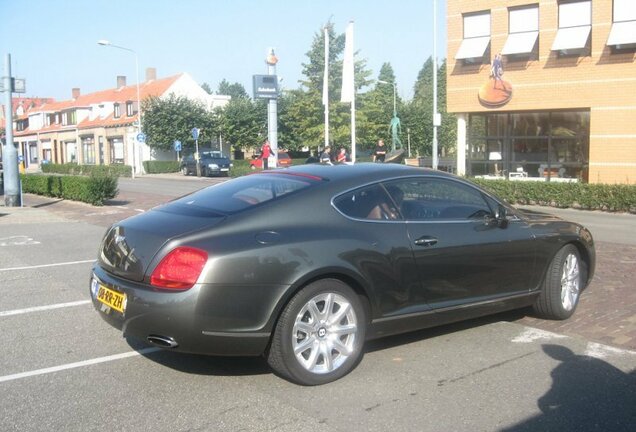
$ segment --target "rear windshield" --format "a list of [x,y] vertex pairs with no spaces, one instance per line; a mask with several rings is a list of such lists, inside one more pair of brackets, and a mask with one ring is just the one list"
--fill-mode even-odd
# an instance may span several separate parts
[[311,177],[283,174],[254,174],[238,178],[209,187],[171,202],[168,206],[186,206],[190,208],[210,211],[225,214],[235,213],[270,201],[296,193],[319,183],[320,179]]

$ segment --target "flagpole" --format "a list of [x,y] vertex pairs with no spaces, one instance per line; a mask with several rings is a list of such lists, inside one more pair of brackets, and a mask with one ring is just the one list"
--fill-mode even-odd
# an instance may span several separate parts
[[356,161],[356,137],[355,114],[355,85],[354,48],[354,22],[350,21],[347,27],[345,35],[345,44],[343,64],[343,73],[341,102],[346,103],[351,103],[351,159],[354,164]]
[[325,61],[323,82],[323,100],[325,121],[324,142],[325,149],[329,144],[329,86],[328,82],[329,66],[329,41],[328,28],[329,27],[325,26],[324,31],[324,41],[325,45],[324,52],[324,57]]

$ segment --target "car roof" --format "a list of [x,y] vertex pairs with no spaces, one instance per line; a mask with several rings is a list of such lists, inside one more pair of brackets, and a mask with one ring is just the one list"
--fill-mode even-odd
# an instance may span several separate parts
[[390,163],[385,164],[371,163],[357,163],[352,165],[341,164],[337,165],[309,164],[292,166],[284,171],[319,177],[326,180],[341,182],[347,182],[353,180],[359,183],[371,182],[385,179],[415,175],[426,175],[439,176],[451,178],[456,178],[454,175],[440,171],[430,169]]

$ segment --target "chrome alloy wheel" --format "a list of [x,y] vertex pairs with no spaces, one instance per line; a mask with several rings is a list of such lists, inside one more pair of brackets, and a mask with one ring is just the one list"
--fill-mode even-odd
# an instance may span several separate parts
[[303,368],[312,373],[323,374],[331,372],[339,368],[353,352],[358,330],[357,318],[353,307],[345,297],[334,293],[321,293],[310,300],[302,307],[295,319],[292,334],[293,351],[296,358]]
[[576,305],[580,291],[580,268],[578,258],[575,254],[570,253],[566,258],[563,267],[561,279],[561,302],[564,309],[568,311],[572,310]]

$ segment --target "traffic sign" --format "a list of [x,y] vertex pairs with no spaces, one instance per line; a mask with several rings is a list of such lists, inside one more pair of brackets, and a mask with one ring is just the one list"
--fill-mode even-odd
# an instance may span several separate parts
[[197,140],[199,136],[200,130],[200,129],[196,128],[196,127],[192,129],[191,133],[194,140]]
[[141,133],[138,133],[137,138],[136,136],[138,142],[143,143],[145,143],[146,139],[146,135],[143,132],[139,132]]
[[182,151],[182,145],[181,141],[177,140],[175,140],[174,143],[174,151],[178,152]]

